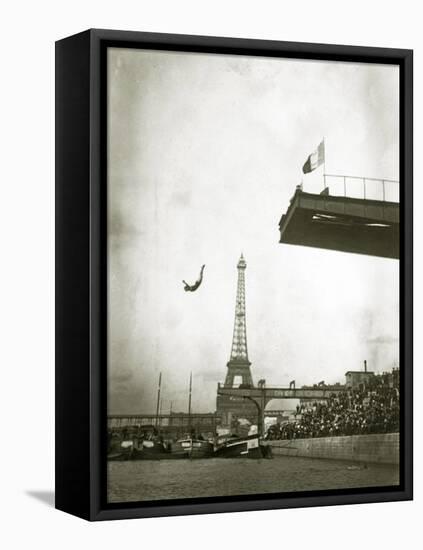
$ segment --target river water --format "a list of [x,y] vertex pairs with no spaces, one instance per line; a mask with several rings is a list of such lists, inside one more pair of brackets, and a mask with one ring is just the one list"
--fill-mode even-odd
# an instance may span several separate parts
[[369,464],[366,468],[344,461],[277,456],[270,460],[208,458],[210,459],[110,462],[108,466],[108,496],[109,502],[147,501],[165,499],[258,494],[316,490],[399,485],[399,466]]

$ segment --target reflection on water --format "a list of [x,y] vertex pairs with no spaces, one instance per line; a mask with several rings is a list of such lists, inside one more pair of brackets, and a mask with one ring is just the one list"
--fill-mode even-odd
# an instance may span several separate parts
[[108,466],[108,494],[109,502],[125,502],[149,500],[272,493],[313,490],[399,485],[399,466],[369,464],[366,468],[343,461],[278,456],[271,460],[233,459],[223,459],[173,460],[110,462]]

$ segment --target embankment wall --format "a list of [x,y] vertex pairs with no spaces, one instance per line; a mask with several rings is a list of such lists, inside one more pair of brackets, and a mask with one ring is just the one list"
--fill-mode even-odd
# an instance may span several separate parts
[[294,456],[331,459],[386,464],[399,464],[399,433],[390,433],[388,434],[375,434],[331,437],[274,441],[269,441],[268,444],[272,446],[274,455]]

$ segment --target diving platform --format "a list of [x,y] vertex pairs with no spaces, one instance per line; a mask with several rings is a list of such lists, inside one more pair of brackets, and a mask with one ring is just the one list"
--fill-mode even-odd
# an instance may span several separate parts
[[400,210],[399,203],[379,200],[330,195],[327,187],[320,194],[306,193],[298,186],[286,212],[282,217],[279,224],[280,232],[280,243],[298,245],[388,258],[399,259],[399,238]]

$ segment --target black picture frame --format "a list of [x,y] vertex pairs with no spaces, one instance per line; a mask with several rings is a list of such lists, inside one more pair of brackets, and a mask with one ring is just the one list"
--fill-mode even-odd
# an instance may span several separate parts
[[[412,406],[412,273],[413,83],[413,54],[411,50],[240,39],[91,29],[56,42],[56,435],[56,508],[88,520],[100,520],[255,510],[407,500],[412,499],[412,435],[413,429]],[[106,345],[107,341],[106,258],[107,205],[106,198],[106,53],[110,46],[135,48],[324,60],[398,65],[400,70],[400,177],[402,184],[400,200],[400,282],[401,302],[400,349],[401,375],[400,483],[398,487],[293,493],[151,502],[147,503],[107,504],[106,499]]]

